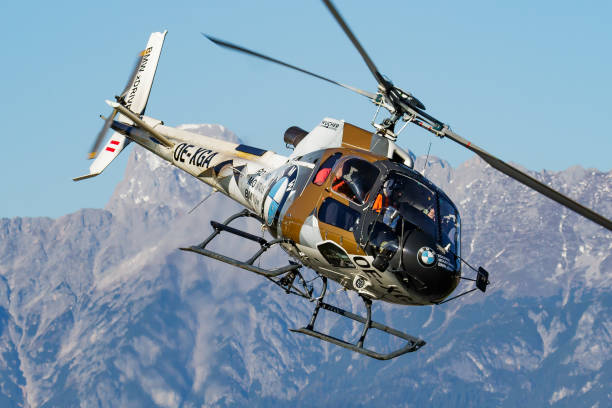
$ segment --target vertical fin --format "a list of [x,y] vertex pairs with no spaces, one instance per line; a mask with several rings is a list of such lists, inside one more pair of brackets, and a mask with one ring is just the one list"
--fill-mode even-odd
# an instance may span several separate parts
[[[167,31],[162,32],[155,32],[150,35],[146,48],[142,51],[141,55],[140,63],[131,82],[127,87],[125,93],[121,96],[126,107],[136,114],[140,115],[144,113],[153,83],[158,63]],[[96,176],[102,172],[123,150],[131,142],[126,137],[114,131],[111,136],[97,156],[89,169],[89,174],[72,179],[77,181]],[[133,122],[122,114],[118,114],[115,120],[122,122],[131,124]]]

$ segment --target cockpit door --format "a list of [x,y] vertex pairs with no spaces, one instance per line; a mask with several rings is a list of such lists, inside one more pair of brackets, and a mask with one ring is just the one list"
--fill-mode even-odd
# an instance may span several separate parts
[[334,241],[353,254],[365,254],[357,242],[363,220],[364,211],[367,207],[370,200],[373,188],[377,181],[380,173],[379,169],[370,162],[359,157],[349,156],[338,161],[324,186],[324,191],[319,202],[317,212],[321,232],[326,238]]
[[[368,161],[356,156],[343,157],[340,152],[333,152],[322,159],[322,162],[306,185],[299,200],[295,200],[291,207],[287,212],[282,224],[283,235],[300,243],[300,232],[303,226],[308,226],[315,217],[321,237],[321,241],[331,241],[343,248],[350,254],[363,254],[356,241],[356,234],[359,230],[363,211],[369,201],[372,188],[376,182],[379,174],[378,168]],[[312,246],[318,244],[309,239],[308,245]]]

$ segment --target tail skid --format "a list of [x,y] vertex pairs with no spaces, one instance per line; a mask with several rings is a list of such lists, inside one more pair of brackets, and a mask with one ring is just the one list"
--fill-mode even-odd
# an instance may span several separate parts
[[[133,76],[125,91],[118,99],[120,104],[137,116],[142,115],[145,110],[154,79],[161,52],[167,31],[162,32],[155,32],[150,35],[146,48],[141,54],[140,62],[137,66]],[[114,131],[109,139],[98,154],[97,157],[91,165],[88,174],[74,178],[74,182],[97,176],[130,144],[130,140],[123,135]],[[116,121],[133,125],[134,121],[120,111],[116,118]]]

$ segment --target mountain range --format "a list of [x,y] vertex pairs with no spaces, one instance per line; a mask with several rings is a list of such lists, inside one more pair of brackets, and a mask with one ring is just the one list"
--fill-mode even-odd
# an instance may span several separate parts
[[[201,242],[211,231],[210,220],[223,220],[241,208],[220,194],[137,146],[131,151],[125,175],[104,209],[85,209],[57,218],[0,218],[0,407],[72,407],[331,406],[421,407],[426,406],[499,406],[612,407],[612,234],[503,175],[475,157],[454,168],[436,157],[419,158],[414,166],[450,195],[462,214],[462,256],[470,264],[488,269],[492,283],[485,294],[477,292],[440,306],[410,307],[374,303],[373,318],[428,341],[421,350],[389,361],[377,361],[287,330],[306,325],[314,304],[287,294],[260,276],[178,249]],[[533,176],[609,218],[612,214],[612,172],[572,167],[560,172],[529,172]],[[319,327],[343,338],[354,338],[359,329],[323,312]],[[329,301],[359,314],[365,313],[360,299],[332,284]],[[188,130],[237,142],[234,134],[220,125],[182,125]],[[253,246],[223,235],[216,248],[247,257]],[[373,348],[384,349],[398,345],[381,334],[368,340]],[[259,225],[246,222],[239,226],[257,235],[262,233]],[[265,262],[285,262],[284,254],[276,251]],[[469,267],[464,267],[464,276],[472,277]]]

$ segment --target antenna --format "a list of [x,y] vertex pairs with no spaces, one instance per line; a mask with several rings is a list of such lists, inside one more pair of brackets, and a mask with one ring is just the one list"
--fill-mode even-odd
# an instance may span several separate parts
[[217,189],[213,188],[197,205],[190,210],[187,214],[191,214],[194,211],[211,196],[218,191]]
[[425,173],[428,162],[429,154],[430,156],[430,151],[432,143],[431,139],[430,138],[426,159],[424,164],[424,168],[422,172],[423,176],[425,176]]

